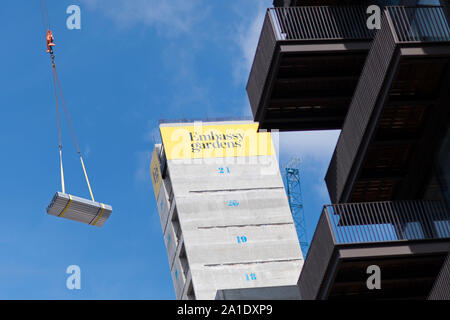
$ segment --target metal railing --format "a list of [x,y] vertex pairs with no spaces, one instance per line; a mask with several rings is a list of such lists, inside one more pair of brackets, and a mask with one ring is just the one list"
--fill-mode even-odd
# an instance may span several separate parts
[[450,27],[443,7],[439,6],[421,7],[414,7],[392,6],[390,7],[386,7],[386,13],[388,16],[396,38],[396,42],[400,43],[415,42],[445,42],[450,41]]
[[[281,7],[268,9],[277,40],[330,40],[373,39],[375,31],[367,28],[367,15],[365,6],[340,7],[332,6],[306,6],[304,7]],[[387,6],[384,11],[389,17],[397,42],[423,42],[450,41],[450,28],[446,16],[444,7],[440,6],[415,7],[397,6]]]
[[415,201],[397,201],[362,203],[354,203],[330,205],[325,206],[322,215],[325,215],[329,224],[335,244],[361,243],[368,242],[386,242],[406,240],[418,240],[450,238],[450,212],[444,203],[440,201],[434,201],[419,200]]
[[362,6],[348,7],[326,6],[306,6],[304,7],[288,7],[272,8],[268,10],[268,14],[270,15],[277,40],[353,40],[372,39],[375,31],[367,29],[366,18],[367,20],[366,7]]

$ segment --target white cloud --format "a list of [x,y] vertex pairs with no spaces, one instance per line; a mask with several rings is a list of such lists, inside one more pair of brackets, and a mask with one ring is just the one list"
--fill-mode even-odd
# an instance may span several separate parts
[[191,30],[193,26],[203,18],[208,9],[204,1],[196,0],[172,0],[168,1],[154,0],[81,0],[81,2],[85,4],[88,9],[100,11],[113,20],[119,27],[129,27],[138,24],[142,24],[155,27],[166,36],[177,35]]
[[[300,174],[302,181],[302,191],[304,195],[305,217],[307,221],[309,228],[313,228],[320,213],[322,205],[330,202],[328,191],[324,179],[338,139],[340,130],[334,130],[332,131],[316,131],[294,132],[282,132],[279,134],[280,160],[280,167],[283,168],[293,157],[301,159],[300,170]],[[313,232],[309,231],[307,236],[311,237]]]
[[331,159],[332,154],[335,148],[340,131],[338,130],[331,130],[327,131],[315,131],[293,132],[281,132],[279,138],[280,150],[281,154],[290,157],[295,156],[303,159],[305,158],[317,160],[328,163]]
[[281,132],[279,138],[280,166],[283,167],[292,157],[301,158],[301,166],[303,174],[309,175],[310,190],[314,190],[318,199],[321,199],[325,202],[329,201],[328,194],[324,181],[326,173],[339,137],[340,130],[334,130],[330,131],[316,131],[294,132]]
[[91,149],[89,145],[85,147],[83,155],[86,159],[88,158],[91,152]]
[[[239,58],[234,61],[235,68],[234,71],[234,75],[235,81],[240,84],[246,83],[253,61],[261,31],[266,11],[272,4],[272,0],[266,0],[262,1],[258,0],[252,0],[247,2],[251,9],[245,10],[240,10],[236,13],[240,14],[241,23],[237,25],[236,35],[235,40],[240,51]],[[254,14],[249,16],[249,12]]]
[[147,183],[150,179],[149,170],[150,166],[151,152],[149,151],[140,151],[135,154],[137,165],[134,174],[134,178],[136,183],[143,183],[143,182]]
[[155,144],[160,143],[161,137],[160,139],[159,125],[160,124],[155,121],[148,121],[147,128],[143,136],[143,141],[148,142],[150,142],[152,147]]

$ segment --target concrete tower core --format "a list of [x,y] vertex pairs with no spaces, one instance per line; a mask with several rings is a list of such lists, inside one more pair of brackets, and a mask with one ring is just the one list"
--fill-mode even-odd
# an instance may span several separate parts
[[[228,290],[234,291],[233,297],[240,297],[235,289],[296,286],[303,263],[303,259],[278,164],[270,133],[257,132],[258,124],[250,121],[229,121],[225,122],[172,123],[160,125],[162,144],[155,145],[150,170],[177,299],[214,299]],[[271,291],[266,288],[260,293]],[[299,298],[294,296],[282,298]]]

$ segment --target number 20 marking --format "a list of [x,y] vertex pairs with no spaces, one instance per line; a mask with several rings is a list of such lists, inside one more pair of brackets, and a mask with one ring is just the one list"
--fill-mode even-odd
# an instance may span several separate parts
[[231,207],[235,207],[239,206],[239,201],[235,200],[229,200],[228,202],[228,206]]

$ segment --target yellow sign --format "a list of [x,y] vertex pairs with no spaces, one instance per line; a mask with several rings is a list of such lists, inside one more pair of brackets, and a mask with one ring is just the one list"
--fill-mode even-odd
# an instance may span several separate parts
[[152,181],[156,200],[158,200],[158,199],[160,188],[162,181],[162,175],[160,169],[160,164],[156,148],[155,146],[153,153],[152,159],[150,167],[150,173]]
[[257,156],[274,154],[274,150],[269,132],[257,132],[258,127],[257,123],[215,125],[206,125],[201,123],[188,126],[164,126],[160,127],[162,139],[166,155],[168,160],[179,159],[212,158]]

